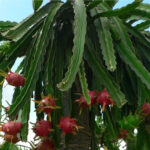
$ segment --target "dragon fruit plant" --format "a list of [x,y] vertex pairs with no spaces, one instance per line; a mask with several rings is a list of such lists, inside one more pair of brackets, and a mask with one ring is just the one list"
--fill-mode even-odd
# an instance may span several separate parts
[[[150,129],[149,125],[150,121],[150,91],[150,51],[149,12],[150,5],[140,0],[136,0],[128,4],[121,8],[116,9],[117,5],[117,0],[52,0],[43,5],[44,0],[32,0],[34,9],[33,14],[28,17],[20,23],[0,20],[0,105],[2,105],[6,99],[2,93],[11,94],[8,89],[5,93],[3,83],[4,79],[14,90],[10,107],[7,111],[7,115],[5,120],[1,119],[1,131],[4,135],[5,143],[0,146],[1,150],[17,145],[18,141],[29,142],[28,139],[31,117],[32,109],[36,112],[35,120],[38,120],[33,126],[33,130],[35,134],[35,138],[33,138],[33,143],[40,142],[32,149],[39,150],[57,150],[61,149],[76,150],[81,149],[90,150],[101,149],[116,150],[120,149],[119,144],[120,139],[124,139],[126,147],[134,147],[132,149],[149,150],[150,139],[144,137],[150,137]],[[75,93],[83,93],[80,96]],[[14,66],[17,61],[18,67]],[[35,105],[31,102],[35,100]],[[7,4],[3,3],[2,7]],[[134,134],[135,129],[138,131]],[[20,61],[15,60],[20,59]]]

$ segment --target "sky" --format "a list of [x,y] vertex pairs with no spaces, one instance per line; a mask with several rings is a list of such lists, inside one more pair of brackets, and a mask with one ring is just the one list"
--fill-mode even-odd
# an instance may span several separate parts
[[[0,20],[7,21],[7,20],[19,22],[29,15],[33,13],[32,2],[32,0],[0,0]],[[122,5],[126,5],[126,3],[129,3],[133,1],[131,0],[122,0],[116,5],[119,7],[124,6]],[[44,0],[44,4],[48,2],[48,0]]]
[[[7,21],[7,20],[12,21],[20,22],[21,21],[26,17],[33,13],[32,2],[32,0],[0,0],[0,20]],[[43,5],[44,5],[50,0],[43,0]]]
[[[7,21],[7,20],[19,22],[23,20],[24,18],[33,13],[32,2],[32,0],[0,0],[0,20]],[[115,7],[115,8],[119,8],[128,4],[129,3],[133,2],[133,0],[119,0],[116,6]],[[43,0],[43,5],[44,5],[50,0]],[[150,0],[144,0],[145,3],[150,3]]]
[[[6,20],[12,21],[19,22],[26,18],[28,16],[32,14],[33,12],[32,4],[32,0],[0,0],[0,21],[8,21]],[[6,106],[7,106],[6,101],[11,102],[12,97],[14,89],[12,86],[7,85],[3,90],[3,105]],[[119,0],[117,4],[114,8],[119,8],[123,6],[125,6],[129,3],[133,2],[133,0]],[[33,107],[34,105],[33,101],[32,103],[31,108],[32,113],[30,115],[30,121],[31,119],[33,123],[34,122],[36,121],[35,114],[33,113],[34,109]],[[31,141],[32,137],[33,139],[34,134],[31,129],[31,125],[30,128],[30,135],[28,140]],[[15,71],[15,69],[19,63],[20,61],[21,60],[17,60],[13,68],[12,67],[12,71]],[[50,0],[44,0],[43,5],[44,5]],[[149,3],[150,3],[150,0],[145,0],[142,2]],[[1,138],[0,140],[0,144],[2,142]],[[25,144],[20,142],[19,144]],[[5,82],[5,84],[4,87],[6,84]]]

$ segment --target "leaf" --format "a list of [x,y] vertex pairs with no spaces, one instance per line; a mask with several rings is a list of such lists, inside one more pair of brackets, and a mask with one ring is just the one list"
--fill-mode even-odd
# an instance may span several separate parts
[[111,135],[113,139],[117,139],[116,130],[115,132],[114,126],[111,120],[111,117],[107,109],[104,113],[104,117],[107,123],[106,123],[110,133],[111,133]]
[[[62,107],[62,93],[63,95],[62,91],[59,90],[56,85],[57,85],[57,83],[61,81],[63,77],[64,61],[64,49],[65,51],[64,47],[66,44],[64,42],[65,39],[60,40],[56,38],[59,38],[59,35],[56,35],[54,46],[55,52],[55,58],[53,71],[56,72],[55,77],[56,78],[51,78],[55,81],[53,81],[54,85],[54,94],[56,95],[53,95],[57,98],[56,105]],[[57,123],[61,117],[63,112],[62,113],[62,109],[58,109],[56,113],[55,111],[52,117],[53,121],[53,125],[56,127],[57,127]],[[57,143],[60,140],[59,137],[55,137]],[[54,129],[57,130],[56,133],[57,135],[61,133],[59,131],[58,129]]]
[[[57,72],[55,76],[55,81],[54,85],[55,89],[55,96],[57,97],[58,101],[57,100],[57,105],[60,106],[63,104],[61,103],[62,97],[62,91],[59,90],[56,85],[62,80],[63,76],[64,62],[63,64],[64,60],[64,49],[65,51],[63,44],[66,44],[62,42],[64,42],[64,40],[61,41],[56,41],[58,42],[54,43],[58,45],[55,45],[56,52],[55,53],[55,72]],[[60,117],[61,117],[61,113],[60,113]],[[59,111],[60,112],[60,109]]]
[[19,73],[23,68],[25,60],[25,58],[24,58],[19,65],[15,71],[17,73]]
[[23,123],[23,128],[22,126],[21,133],[22,141],[26,141],[25,142],[27,141],[28,131],[29,131],[28,126],[29,117],[30,111],[30,98],[26,103],[23,108],[22,114],[22,118],[21,122]]
[[[98,129],[98,133],[100,131],[95,120],[96,112],[97,112],[97,108],[93,107],[95,108],[92,108],[90,114],[91,112],[89,124],[91,129],[91,149],[94,150],[99,150],[99,148],[97,144],[99,139],[96,132],[97,132]],[[99,136],[101,134],[100,132]]]
[[[108,69],[108,70],[113,71],[116,69],[116,58],[114,53],[115,53],[114,51],[113,44],[111,36],[109,29],[109,23],[107,18],[103,18],[95,20],[95,24],[99,39],[99,42],[101,46],[103,56],[104,56],[105,63]],[[99,12],[99,10],[95,8],[96,9],[92,10],[91,11],[92,16],[93,16]]]
[[137,43],[141,42],[141,44],[145,45],[145,46],[150,48],[150,45],[148,41],[142,33],[138,31],[133,27],[127,24],[125,25],[127,26],[125,26],[128,32],[132,34],[139,42]]
[[138,80],[138,106],[141,107],[148,99],[149,101],[150,96],[149,91],[146,87],[141,81],[142,80]]
[[[112,17],[113,25],[114,23],[115,28],[111,29],[113,30],[117,30],[117,32],[115,32],[117,38],[119,34],[121,39],[126,45],[128,45],[131,50],[131,51],[135,51],[135,50],[129,37],[128,33],[127,33],[125,28],[123,24],[118,17]],[[106,5],[101,4],[100,7],[103,11],[109,10],[110,8],[105,4]],[[118,35],[117,33],[118,31]]]
[[[42,99],[42,95],[40,94],[43,94],[43,84],[42,86],[43,82],[42,84],[43,78],[43,74],[42,76],[43,72],[42,71],[43,71],[42,69],[40,73],[39,76],[38,81],[36,83],[35,94],[34,98],[36,99],[34,100],[40,101]],[[43,120],[44,118],[44,112],[39,112],[39,108],[38,110],[39,106],[39,104],[37,103],[35,103],[35,107],[36,117],[37,119],[35,120]]]
[[150,4],[146,3],[141,3],[138,7],[137,9],[143,10],[147,12],[150,12]]
[[120,87],[119,87],[108,73],[105,68],[101,65],[100,61],[95,52],[93,51],[94,49],[92,45],[92,43],[87,37],[87,42],[86,42],[88,49],[87,51],[86,49],[86,53],[85,58],[87,61],[87,62],[95,75],[100,80],[96,82],[98,82],[102,83],[107,89],[108,91],[111,95],[116,103],[116,104],[119,108],[123,106],[127,101],[125,98],[124,94],[120,91]]
[[[131,100],[129,103],[129,99],[128,102],[129,104],[131,101],[132,105],[134,103],[134,99],[135,99],[136,103],[137,101],[137,96],[135,96],[135,98],[133,98],[132,97],[133,94],[137,95],[137,84],[138,76],[137,78],[135,72],[131,70],[131,69],[127,64],[124,69],[126,69],[126,74],[124,73],[125,74],[124,77],[125,75],[124,80],[125,84],[123,85],[127,85],[126,91],[129,91],[127,93],[131,95],[129,96]],[[129,88],[130,86],[131,88],[132,89]]]
[[50,42],[48,48],[47,60],[46,64],[45,73],[44,81],[46,86],[45,86],[47,94],[50,94],[52,96],[54,95],[53,86],[53,78],[52,80],[53,74],[53,67],[55,55],[55,50],[53,48],[54,32],[52,29],[50,36],[51,36],[50,38]]
[[138,150],[142,150],[144,145],[145,145],[145,135],[148,134],[144,132],[146,132],[144,128],[143,129],[143,125],[144,124],[140,125],[138,129],[138,133],[136,139],[136,149]]
[[112,9],[114,6],[118,1],[119,0],[114,0],[108,1],[110,0],[104,0],[104,2],[106,2]]
[[[149,80],[150,82],[150,75],[149,73],[142,64],[136,57],[133,52],[132,48],[134,47],[128,44],[131,44],[127,42],[125,42],[129,39],[127,35],[126,38],[126,41],[122,41],[119,43],[117,45],[118,48],[117,49],[120,56],[126,64],[127,63],[130,67],[143,82],[150,90],[150,85]],[[124,29],[123,26],[120,21],[116,19],[115,21],[117,29],[119,29],[120,34],[122,33]],[[122,34],[122,36],[122,38],[124,38],[125,39],[125,37],[124,37],[123,36],[126,36],[124,35],[126,34]]]
[[7,30],[12,27],[16,26],[17,24],[17,22],[4,21],[0,21],[0,32],[3,32]]
[[9,49],[12,44],[10,41],[4,41],[4,42],[0,44],[0,52],[5,52]]
[[94,20],[100,17],[106,17],[119,16],[129,14],[133,12],[140,4],[142,1],[142,0],[135,1],[137,0],[135,0],[133,3],[129,4],[126,6],[119,9],[109,10],[101,13],[97,13],[93,18]]
[[6,142],[4,143],[0,146],[0,149],[2,150],[9,150],[9,144],[10,143]]
[[25,46],[28,46],[26,43],[30,41],[32,39],[30,39],[32,34],[34,34],[35,30],[36,30],[40,27],[41,23],[40,21],[39,23],[38,23],[29,30],[24,36],[11,47],[9,49],[7,52],[7,53],[4,59],[2,61],[1,59],[0,65],[0,69],[4,70],[8,67],[12,68],[11,67],[12,64],[13,66],[14,61],[15,63],[16,57],[20,54],[18,53],[22,53],[23,52],[19,50],[25,48]]
[[0,62],[2,62],[6,56],[7,54],[7,53],[11,47],[12,47],[13,43],[9,41],[3,41],[2,45],[1,43],[0,46]]
[[144,10],[136,9],[133,13],[134,16],[140,16],[141,18],[142,20],[142,18],[149,19],[150,19],[150,12],[148,12]]
[[5,21],[0,21],[0,28],[7,27],[12,27],[18,24],[16,23],[18,22]]
[[141,121],[138,115],[137,114],[133,114],[131,113],[127,116],[125,116],[118,122],[121,129],[130,130],[132,130],[138,127],[141,122]]
[[136,25],[135,28],[140,31],[144,30],[150,27],[150,20],[148,20],[146,21]]
[[115,28],[117,31],[116,33],[115,31],[116,37],[119,33],[122,42],[126,45],[128,45],[129,49],[133,52],[135,52],[135,50],[131,41],[127,32],[126,31],[125,27],[124,26],[120,20],[121,19],[116,18],[118,17],[113,17],[113,21],[115,26]]
[[38,10],[42,4],[43,2],[43,0],[32,0],[33,6],[34,11]]
[[63,3],[55,3],[55,7],[54,5],[53,9],[49,10],[50,11],[46,19],[42,29],[40,37],[37,44],[37,48],[35,54],[35,58],[32,63],[32,65],[29,71],[29,74],[26,80],[26,84],[25,85],[21,91],[20,95],[17,98],[14,104],[12,104],[8,113],[11,116],[15,116],[18,112],[23,106],[26,102],[27,99],[28,101],[35,87],[36,82],[38,78],[40,70],[41,70],[41,66],[42,62],[45,52],[45,43],[47,39],[48,35],[48,32],[47,32],[51,26],[53,19],[58,10],[62,4]]
[[[128,99],[128,104],[129,106],[133,106],[137,104],[137,81],[136,76],[132,70],[126,71],[127,68],[124,68],[125,72],[124,70],[124,76],[120,86],[122,86],[120,87],[124,89],[122,89],[124,94],[125,94],[127,101]],[[136,87],[134,90],[135,85]],[[130,77],[135,77],[133,78]],[[126,67],[128,67],[127,65]],[[134,94],[134,98],[133,96]]]
[[88,89],[88,85],[87,81],[84,67],[84,63],[82,61],[79,71],[79,77],[81,85],[84,98],[86,100],[87,104],[91,104],[90,95],[89,97],[88,91],[89,93]]
[[18,148],[15,144],[11,143],[10,142],[9,149],[10,150],[18,150]]
[[141,20],[149,20],[150,18],[150,12],[144,11],[145,10],[136,9],[130,14],[132,15],[127,16],[124,18],[122,19],[131,20],[136,20],[134,19]]
[[148,71],[147,71],[143,65],[136,57],[132,51],[130,51],[128,47],[122,42],[121,42],[116,45],[116,49],[118,52],[123,61],[130,66],[130,67],[143,82],[148,88],[149,90],[150,88],[150,75]]
[[14,144],[7,142],[6,142],[2,144],[0,148],[0,150],[18,150],[17,146],[14,145]]
[[[2,106],[2,93],[3,95],[2,90],[2,85],[0,85],[0,106]],[[2,111],[2,107],[0,107],[0,119],[1,121]]]
[[[57,111],[54,116],[53,119],[54,121],[55,119],[54,123],[57,129],[57,124],[57,123],[62,115],[62,112],[64,116],[67,116],[71,114],[71,106],[72,102],[71,95],[71,90],[69,90],[65,92],[60,91],[56,86],[58,82],[59,82],[62,80],[64,71],[67,68],[71,58],[72,54],[72,38],[74,38],[69,36],[72,35],[73,37],[73,33],[71,31],[70,33],[72,27],[70,23],[70,25],[65,24],[67,25],[64,25],[60,32],[59,29],[59,27],[56,31],[56,35],[54,40],[54,42],[55,40],[53,49],[55,49],[55,61],[54,65],[55,67],[53,71],[56,72],[57,72],[55,76],[54,87],[55,92],[55,97],[57,97],[57,105],[61,107],[62,109]],[[58,137],[59,133],[60,135],[58,128],[56,132],[55,138],[56,142],[54,143],[58,145],[58,141],[60,140]],[[65,35],[66,38],[61,39],[61,35]],[[71,48],[70,46],[71,44]]]
[[150,17],[150,4],[148,4],[140,3],[140,4],[132,13],[122,16],[122,19],[127,19],[125,20],[129,19],[127,20],[133,20],[131,19],[135,20],[135,19],[139,20],[144,19],[142,20],[149,19]]
[[38,31],[35,35],[35,37],[33,38],[31,43],[29,47],[28,48],[28,52],[27,50],[26,56],[24,61],[24,65],[23,68],[24,66],[23,70],[24,76],[26,79],[28,77],[29,71],[30,70],[33,59],[35,59],[35,50],[36,52],[35,47],[37,42],[38,44],[38,40],[40,39],[38,39],[40,35],[40,34]]
[[[143,59],[146,61],[146,59],[149,63],[150,61],[150,53],[149,49],[150,47],[149,46],[145,46],[143,42],[142,44],[142,41],[137,41],[135,42],[137,49],[138,49],[141,56],[143,55],[145,57]],[[149,65],[146,63],[145,66],[148,65],[147,69],[148,67],[149,69]]]
[[[136,57],[134,53],[135,51],[135,49],[134,49],[131,41],[128,35],[125,30],[124,26],[120,20],[116,17],[113,17],[112,19],[116,27],[116,35],[120,34],[122,40],[116,44],[116,49],[118,52],[123,61],[130,66],[130,67],[143,82],[150,90],[150,75],[149,73],[142,64]],[[109,8],[105,5],[101,5],[101,9],[102,7],[104,11],[105,10]]]
[[84,46],[86,30],[86,23],[87,25],[86,18],[86,11],[85,6],[83,0],[75,0],[73,4],[75,16],[74,19],[74,38],[73,55],[71,59],[71,62],[68,68],[68,70],[65,75],[65,77],[57,86],[60,90],[65,91],[69,89],[72,85],[74,81],[79,68],[80,63],[81,63],[84,50]]
[[23,21],[13,28],[8,31],[3,33],[3,35],[10,39],[14,40],[18,40],[19,39],[30,29],[29,27],[34,24],[41,20],[43,17],[44,16],[46,15],[51,8],[52,6],[51,4],[47,4],[38,11],[32,15],[23,20]]
[[104,1],[100,0],[98,1],[96,0],[94,1],[93,1],[89,3],[87,8],[88,10],[92,9],[96,7],[102,2]]
[[12,101],[13,104],[15,102],[17,97],[20,93],[21,89],[20,91],[20,87],[16,87],[14,90]]

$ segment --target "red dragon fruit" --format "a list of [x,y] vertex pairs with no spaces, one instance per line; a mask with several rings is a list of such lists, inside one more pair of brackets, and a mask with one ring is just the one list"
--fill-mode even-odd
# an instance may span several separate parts
[[52,139],[50,138],[44,138],[46,139],[42,139],[40,143],[39,143],[35,149],[36,150],[55,150],[54,145],[54,143]]
[[118,137],[118,139],[125,138],[129,137],[128,136],[128,131],[126,130],[122,130],[122,128],[119,132]]
[[11,72],[6,76],[6,81],[7,79],[8,84],[16,87],[20,86],[24,86],[26,80],[23,75],[9,71]]
[[144,103],[141,108],[142,110],[143,115],[148,116],[150,115],[150,104],[148,103]]
[[18,142],[19,140],[17,136],[18,135],[13,135],[5,134],[4,136],[4,140],[8,142],[14,143],[14,144]]
[[[89,91],[88,93],[90,97],[91,103],[90,105],[93,106],[95,103],[96,105],[96,100],[97,92],[95,91]],[[78,102],[81,106],[82,107],[88,108],[89,106],[84,98],[84,96],[82,96],[77,100],[75,101]]]
[[83,108],[88,108],[89,106],[85,100],[83,96],[80,97],[80,98],[75,101],[78,102],[81,106]]
[[15,121],[10,121],[2,125],[2,131],[6,133],[6,134],[15,135],[20,132],[23,124],[21,122]]
[[96,100],[97,96],[97,92],[95,91],[89,91],[88,95],[89,94],[90,95],[91,103],[92,106],[96,104],[98,102]]
[[56,106],[56,99],[51,97],[52,96],[43,96],[41,101],[37,102],[38,104],[39,102],[39,110],[45,112],[46,114],[50,114],[52,111],[53,110],[59,107]]
[[52,126],[52,125],[50,121],[44,120],[40,120],[42,121],[38,121],[35,125],[33,129],[33,130],[36,134],[36,136],[47,137],[50,132],[52,129],[51,130]]
[[102,105],[102,110],[104,110],[106,106],[115,104],[115,103],[112,98],[110,94],[108,93],[106,89],[102,90],[104,91],[98,93],[97,96],[97,103],[101,105]]
[[59,123],[59,127],[62,129],[63,133],[64,134],[68,133],[72,133],[75,134],[75,130],[78,130],[80,128],[76,123],[75,119],[71,119],[70,116],[66,116],[68,117],[61,118]]

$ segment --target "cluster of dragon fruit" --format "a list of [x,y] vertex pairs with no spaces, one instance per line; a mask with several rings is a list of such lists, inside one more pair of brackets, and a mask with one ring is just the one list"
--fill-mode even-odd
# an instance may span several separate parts
[[[35,150],[53,150],[57,149],[55,148],[53,139],[49,136],[54,130],[52,126],[51,112],[57,109],[61,109],[56,104],[56,99],[49,95],[47,96],[42,96],[42,98],[40,101],[34,100],[35,104],[36,102],[38,106],[38,111],[46,114],[48,119],[46,120],[40,120],[35,123],[33,127],[33,130],[35,134],[35,138],[38,137],[41,139],[34,149]],[[119,122],[120,128],[118,135],[118,139],[123,139],[130,138],[130,132],[133,128],[134,127],[139,125],[140,121],[139,116],[143,116],[145,120],[150,117],[150,103],[146,103],[142,105],[140,113],[135,115],[130,114],[130,115],[125,117]],[[79,98],[80,99],[75,100],[80,106],[81,110],[83,109],[87,109],[95,105],[99,105],[103,113],[104,110],[105,112],[105,108],[109,106],[113,107],[114,104],[115,106],[115,101],[113,100],[111,96],[108,92],[107,89],[103,89],[103,90],[99,92],[95,91],[89,91],[90,100],[91,100],[90,104],[87,103],[83,95]],[[6,122],[1,125],[1,131],[4,132],[4,140],[8,142],[14,143],[14,144],[20,141],[21,139],[18,135],[18,133],[20,133],[23,126],[22,122],[17,121],[18,117],[18,114],[15,118],[15,120]],[[62,131],[62,136],[65,136],[67,133],[74,134],[80,129],[84,128],[78,125],[76,119],[69,117],[71,116],[67,116],[61,118],[57,127]],[[10,74],[5,74],[5,78],[9,85],[15,86],[16,87],[25,85],[26,80],[23,75],[12,72],[8,73]],[[6,115],[10,107],[5,107]]]

